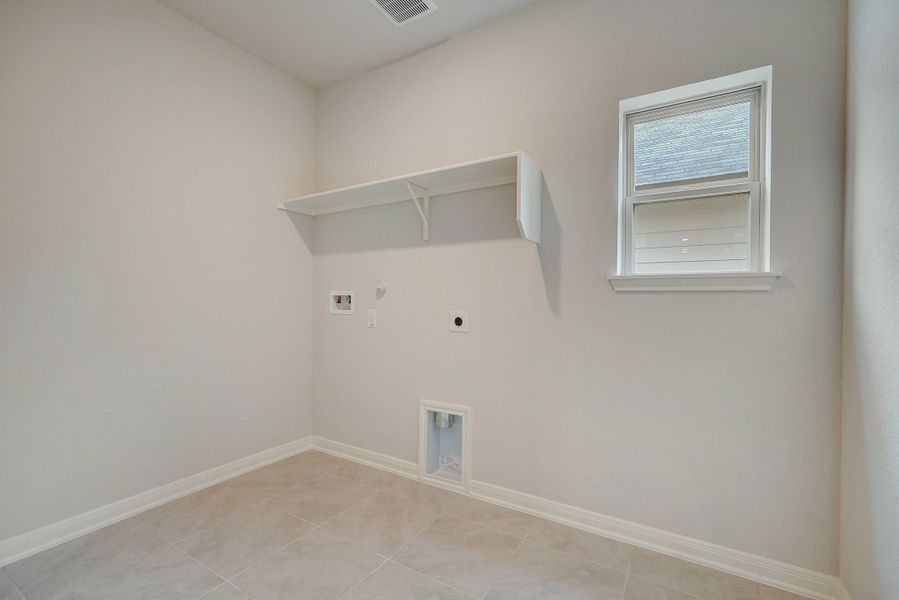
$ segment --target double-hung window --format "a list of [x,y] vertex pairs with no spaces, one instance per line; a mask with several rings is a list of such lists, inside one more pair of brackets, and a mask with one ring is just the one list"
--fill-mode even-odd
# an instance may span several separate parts
[[767,67],[620,102],[619,276],[648,276],[665,277],[765,273],[770,271],[768,241],[770,158],[770,97],[771,67]]

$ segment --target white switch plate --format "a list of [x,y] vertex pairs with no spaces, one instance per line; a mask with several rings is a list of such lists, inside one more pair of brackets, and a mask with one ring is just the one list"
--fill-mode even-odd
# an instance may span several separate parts
[[376,309],[367,309],[367,327],[372,328],[376,327],[377,323],[377,313]]
[[449,332],[465,333],[469,333],[469,316],[467,311],[449,311]]

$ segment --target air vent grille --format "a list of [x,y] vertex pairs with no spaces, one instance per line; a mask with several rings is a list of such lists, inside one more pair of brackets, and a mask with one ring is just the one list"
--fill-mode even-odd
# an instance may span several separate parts
[[369,0],[377,8],[393,23],[398,26],[406,24],[415,20],[437,9],[436,3],[432,0]]

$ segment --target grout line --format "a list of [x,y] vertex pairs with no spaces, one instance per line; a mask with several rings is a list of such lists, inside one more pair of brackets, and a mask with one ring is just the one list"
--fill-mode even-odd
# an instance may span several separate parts
[[409,570],[434,582],[474,600],[477,600],[477,598],[466,592],[452,586],[426,573],[420,571],[410,566],[398,561],[399,560],[390,559],[389,561],[401,567]]
[[485,591],[480,597],[482,600],[486,597],[496,584],[502,574],[514,559],[518,552],[525,543],[529,535],[529,534],[522,538],[515,549],[499,570]]
[[220,589],[224,586],[228,585],[228,581],[223,581],[222,583],[210,590],[206,592],[196,600],[202,600],[207,597],[211,594]]
[[[176,540],[172,541],[164,540],[172,546],[176,546],[182,542],[195,535],[207,532],[216,527],[216,525],[212,525],[191,533]],[[223,524],[226,521],[222,521]]]
[[[153,523],[146,521],[141,521],[146,525],[161,539],[172,545],[176,545],[193,536],[210,530],[224,523],[237,520],[248,515],[244,514],[239,514],[222,519],[211,525],[186,535],[174,541],[170,541],[164,538],[157,532],[157,528]],[[233,491],[255,502],[252,508],[255,508],[263,502],[238,489],[227,486]],[[198,492],[196,492],[161,505],[156,508],[161,508],[179,500],[189,498]]]
[[310,521],[272,504],[267,501],[262,501],[259,503],[268,508],[276,511],[290,518],[299,520],[309,525],[313,528],[319,527],[318,525]]
[[[222,581],[216,588],[227,582],[227,578],[222,575],[213,569],[199,561],[199,560],[176,545],[173,545],[170,547],[174,548],[195,562],[200,566],[205,569],[209,571],[221,579]],[[208,590],[207,593],[212,591],[213,590]]]
[[627,590],[630,579],[630,561],[628,561],[627,569],[625,574],[625,578],[624,585],[622,589],[622,599],[627,595]]
[[251,600],[257,600],[257,596],[254,596],[244,589],[239,587],[235,584],[231,582],[226,583],[232,587],[240,593],[246,596]]
[[[375,487],[354,479],[344,476],[338,475],[328,470],[315,475],[323,474],[336,480],[354,483],[363,487],[372,489],[369,493],[344,509],[318,524],[310,522],[298,515],[273,505],[269,502],[276,497],[289,492],[308,482],[308,479],[299,481],[264,501],[259,500],[246,492],[237,488],[230,488],[257,502],[254,508],[260,505],[267,506],[311,525],[311,529],[253,563],[230,578],[225,578],[189,554],[194,560],[229,583],[253,567],[315,530],[322,529],[331,533],[336,533],[324,527],[329,523],[341,515],[381,492],[385,492],[386,488]],[[424,573],[418,571],[400,562],[393,559],[404,547],[418,537],[438,519],[443,516],[450,516],[503,535],[516,538],[516,536],[485,522],[478,521],[457,514],[447,509],[438,508],[438,513],[431,521],[402,544],[392,553],[388,556],[361,546],[339,534],[337,535],[352,544],[376,555],[388,561],[394,562],[446,587],[470,597],[470,595]],[[536,519],[540,518],[519,510],[513,509],[477,498],[464,493],[446,489],[422,481],[411,479],[421,484],[461,497],[483,502],[505,511],[526,515]],[[489,592],[518,551],[529,538],[533,530],[533,525],[520,541],[514,552],[499,571],[482,598]],[[534,541],[544,547],[559,551],[579,559],[595,563],[607,568],[612,568],[607,565]],[[185,539],[214,527],[214,525],[184,537],[175,542],[164,541],[170,545],[175,547]],[[426,503],[411,499],[407,501],[423,506],[428,506]],[[239,516],[223,520],[223,522],[239,519]],[[602,539],[611,539],[597,534],[590,534]],[[361,465],[367,468],[384,470],[367,465]],[[187,552],[179,547],[182,552]]]
[[[632,557],[628,557],[628,564],[624,569],[590,558],[550,545],[546,543],[533,540],[529,540],[534,544],[546,549],[561,553],[578,560],[591,563],[610,570],[621,572],[629,573],[630,569],[630,564]],[[604,540],[611,540],[611,538],[606,538],[597,534],[593,534],[589,532],[584,532]],[[529,531],[528,537],[531,535]]]
[[424,526],[413,535],[408,538],[405,542],[401,543],[399,547],[393,552],[392,552],[388,558],[391,559],[395,556],[407,545],[411,542],[416,539],[435,523],[439,518],[445,514],[444,512],[438,510],[437,515]]
[[9,574],[5,567],[0,567],[0,573],[2,573],[18,595],[20,600],[25,600],[24,594]]
[[[444,513],[449,516],[455,517],[463,520],[489,529],[494,532],[498,533],[517,539],[525,539],[530,535],[532,527],[528,531],[523,537],[519,538],[519,536],[485,522],[479,521],[459,515],[448,510]],[[516,511],[512,509],[505,509],[511,512],[517,512],[521,514],[527,514],[520,511]]]
[[229,578],[218,573],[213,569],[189,553],[184,549],[177,545],[188,537],[210,530],[215,526],[202,530],[169,545],[176,547],[200,564],[220,577],[226,582],[229,583],[237,577],[268,558],[272,555],[297,541],[307,534],[319,527],[319,526],[306,520],[265,502],[260,501],[252,508],[263,505],[309,525],[310,529],[304,532],[287,543],[266,554],[259,559],[253,562],[248,566]]
[[[454,591],[461,593],[467,597],[472,598],[471,596],[459,590],[424,573],[418,571],[391,558],[404,546],[416,538],[428,528],[435,521],[445,513],[440,512],[437,516],[418,532],[403,544],[389,557],[368,548],[366,548],[343,535],[333,531],[327,530],[330,534],[335,535],[350,544],[364,551],[369,552],[384,559],[382,563],[375,569],[354,586],[343,596],[339,597],[339,600],[344,598],[363,582],[388,562],[394,563],[412,571]],[[320,525],[323,529],[324,524]]]
[[[477,500],[508,511],[528,515],[538,519],[543,518],[519,509],[513,509],[495,501],[474,495],[467,489],[452,489],[436,484],[417,475],[396,471],[382,465],[367,463],[356,457],[351,457],[333,450],[318,447],[313,444],[309,451],[322,453],[359,466],[368,468],[391,474],[427,487],[432,490],[437,490],[470,499]],[[388,485],[383,488],[376,488],[380,491],[386,491]]]
[[329,535],[335,536],[354,547],[363,551],[369,553],[373,554],[379,557],[385,561],[390,560],[387,556],[381,553],[362,546],[362,545],[358,543],[351,540],[344,535],[330,530],[325,529],[322,527],[323,531]]
[[252,600],[257,600],[256,596],[254,596],[244,589],[239,587],[231,581],[227,581],[225,585],[229,585]]
[[[354,503],[328,518],[316,526],[320,528],[323,528],[329,523],[352,508],[358,505],[358,503]],[[331,531],[328,528],[327,531]]]
[[227,582],[238,587],[232,582],[237,578],[259,564],[263,562],[273,555],[291,545],[301,539],[305,536],[319,528],[318,526],[313,525],[312,528],[302,534],[296,538],[267,554],[254,562],[231,577],[226,579]]
[[384,558],[384,560],[373,570],[354,585],[345,593],[337,598],[341,600],[347,597],[358,587],[367,580],[387,563],[388,559]]
[[[433,524],[439,517],[449,514],[438,510],[438,514],[429,522],[405,542],[403,543],[388,557],[360,545],[335,532],[329,532],[340,537],[352,545],[377,555],[385,559],[383,563],[376,570],[380,569],[386,562],[391,562],[420,575],[441,585],[475,600],[472,596],[448,584],[398,561],[392,558],[405,546],[417,538]],[[366,579],[371,576],[371,573],[365,578]]]
[[377,494],[377,490],[375,490],[368,494],[327,519],[318,525],[319,527],[323,527],[335,519],[351,509],[357,506],[363,502],[371,498]]
[[[568,555],[574,558],[595,564],[611,570],[620,571],[629,571],[632,557],[628,557],[628,564],[624,569],[578,554],[551,545],[547,543],[534,540],[528,540],[533,543],[545,548]],[[582,529],[561,523],[550,521],[585,534],[597,539],[609,542],[609,541],[634,548],[641,549],[640,547]],[[509,508],[505,509],[509,511],[527,515],[539,521],[549,521],[546,519],[520,510]],[[479,524],[513,537],[518,537],[482,523],[468,519],[464,517],[458,517],[474,523]],[[536,522],[529,530],[524,539],[529,539],[536,525]],[[724,574],[729,574],[723,571],[711,569]]]
[[[393,562],[441,585],[476,600],[475,597],[427,574],[419,571],[410,566],[396,560],[394,558],[403,548],[417,538],[440,518],[446,516],[459,519],[472,524],[509,537],[517,539],[517,536],[487,524],[458,515],[447,510],[437,508],[438,514],[423,527],[407,540],[400,545],[388,558],[389,562]],[[519,540],[518,544],[510,557],[499,571],[485,594],[492,588],[501,573],[512,559],[518,550],[530,536],[531,529]],[[492,505],[504,510],[514,513],[527,514],[520,511],[505,508],[498,505]],[[427,504],[416,500],[406,499],[408,502],[422,506],[428,507]],[[443,490],[449,493],[453,493],[463,497],[469,497],[463,494],[450,490]],[[379,553],[367,548],[362,548],[380,556],[384,556]],[[330,520],[323,522],[321,527],[324,527]],[[431,486],[442,490],[444,489],[437,486]],[[337,514],[332,519],[338,517],[340,513]],[[357,545],[352,540],[346,540]],[[348,507],[344,512],[353,507]]]

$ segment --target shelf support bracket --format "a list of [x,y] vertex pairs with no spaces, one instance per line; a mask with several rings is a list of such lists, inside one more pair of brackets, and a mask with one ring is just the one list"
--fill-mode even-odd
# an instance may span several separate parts
[[[429,241],[430,205],[430,194],[428,189],[406,180],[404,180],[416,208],[422,221],[422,237],[424,241]],[[414,188],[418,189],[422,196],[421,199]]]

